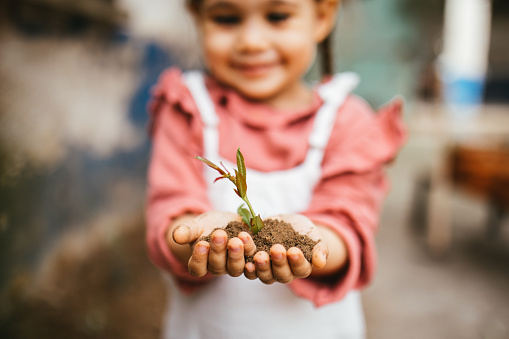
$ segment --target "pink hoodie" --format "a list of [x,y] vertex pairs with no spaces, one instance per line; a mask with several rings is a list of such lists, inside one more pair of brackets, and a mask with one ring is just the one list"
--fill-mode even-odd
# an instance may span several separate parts
[[[308,299],[318,306],[340,300],[352,289],[360,289],[372,280],[376,265],[376,252],[374,236],[378,226],[380,209],[388,187],[383,167],[395,157],[407,136],[401,120],[401,100],[394,100],[376,113],[362,100],[352,94],[338,111],[332,134],[325,151],[320,181],[314,190],[312,202],[307,210],[301,212],[315,222],[329,227],[339,233],[346,242],[350,254],[347,269],[328,279],[297,279],[288,285],[295,294]],[[200,214],[212,208],[207,196],[202,163],[193,158],[197,155],[203,155],[203,124],[195,103],[181,79],[181,71],[173,68],[163,73],[153,92],[154,99],[151,103],[153,148],[148,177],[147,226],[147,241],[149,256],[156,266],[173,274],[184,293],[191,293],[214,277],[194,278],[188,272],[187,267],[174,257],[164,239],[169,221],[187,212]],[[237,148],[241,147],[248,168],[263,171],[269,171],[289,169],[304,161],[308,147],[307,141],[317,110],[323,102],[316,92],[310,105],[299,110],[282,111],[245,100],[234,91],[223,87],[211,78],[207,78],[206,84],[219,117],[220,156],[234,163]]]

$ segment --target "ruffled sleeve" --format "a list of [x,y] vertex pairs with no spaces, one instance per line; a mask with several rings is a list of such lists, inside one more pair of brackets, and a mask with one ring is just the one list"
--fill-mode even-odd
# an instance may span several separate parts
[[381,108],[375,113],[365,101],[352,95],[339,111],[338,116],[331,139],[324,155],[323,176],[328,177],[347,172],[364,172],[369,171],[376,167],[390,162],[397,154],[406,139],[406,131],[401,116],[403,101],[398,97],[392,100]]
[[199,287],[211,277],[195,278],[188,273],[187,267],[176,258],[170,250],[166,240],[167,229],[171,220],[185,213],[200,214],[211,209],[206,193],[206,184],[203,177],[201,164],[193,158],[197,154],[202,154],[202,124],[199,114],[190,94],[181,79],[181,72],[177,69],[170,69],[161,75],[158,83],[153,89],[153,99],[148,106],[151,116],[151,134],[153,143],[150,164],[148,172],[148,185],[146,211],[146,223],[147,227],[146,238],[149,257],[156,266],[166,271],[172,272],[184,292],[190,292]]
[[372,280],[375,271],[377,258],[374,238],[377,230],[382,203],[389,188],[384,171],[384,166],[394,159],[406,139],[406,131],[401,118],[402,100],[398,97],[383,107],[376,113],[361,99],[351,95],[339,110],[334,129],[324,155],[322,178],[316,187],[309,209],[303,213],[316,223],[330,228],[337,232],[345,242],[349,255],[349,260],[346,268],[335,276],[325,280],[302,279],[292,282],[291,287],[296,294],[310,300],[317,306],[341,300],[350,290],[362,288]]
[[172,67],[164,71],[160,76],[157,84],[152,89],[152,97],[148,105],[148,109],[150,116],[150,134],[152,134],[155,126],[155,122],[159,113],[163,111],[163,106],[168,105],[185,114],[192,115],[197,115],[198,110],[190,93],[186,86],[182,80],[182,73],[180,69]]

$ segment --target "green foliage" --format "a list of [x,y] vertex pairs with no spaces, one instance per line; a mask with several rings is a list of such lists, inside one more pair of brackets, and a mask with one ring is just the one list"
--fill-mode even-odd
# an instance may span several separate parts
[[250,225],[252,217],[251,213],[248,209],[244,208],[244,204],[243,204],[238,208],[237,212],[241,217],[243,222],[247,225]]
[[263,222],[260,216],[261,215],[255,215],[251,220],[251,228],[254,234],[257,234],[264,226]]
[[254,234],[258,233],[262,229],[264,225],[260,215],[256,215],[248,199],[247,194],[246,168],[245,165],[244,158],[239,148],[236,155],[237,165],[237,169],[234,169],[235,176],[233,175],[221,164],[224,169],[221,168],[207,159],[198,156],[195,158],[206,164],[206,165],[219,172],[220,176],[216,178],[214,182],[221,179],[229,179],[236,187],[234,190],[237,195],[246,203],[249,209],[244,208],[242,204],[238,209],[238,213],[241,217],[244,223],[250,227]]
[[238,170],[242,175],[245,179],[246,177],[246,169],[243,155],[242,154],[240,151],[240,147],[237,151],[237,155],[236,156],[237,160],[237,164]]

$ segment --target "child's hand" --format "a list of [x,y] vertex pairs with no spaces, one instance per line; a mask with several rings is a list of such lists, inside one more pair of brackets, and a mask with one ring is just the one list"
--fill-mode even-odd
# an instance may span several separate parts
[[320,268],[324,267],[326,263],[328,254],[328,248],[321,233],[311,220],[302,215],[293,214],[291,215],[279,215],[271,217],[273,219],[278,219],[288,223],[294,228],[297,233],[307,235],[312,239],[318,242],[313,249],[312,254],[312,263],[308,262],[300,249],[293,247],[286,251],[282,245],[278,244],[274,245],[270,250],[270,255],[262,251],[258,252],[254,257],[255,263],[247,263],[245,269],[245,276],[249,279],[254,279],[259,278],[264,284],[272,284],[273,282],[288,283],[297,278],[304,278],[310,275],[313,267]]
[[[245,262],[244,255],[253,255],[255,252],[255,246],[253,241],[247,232],[241,232],[238,237],[233,238],[228,241],[226,232],[216,228],[225,228],[230,221],[241,221],[240,216],[233,213],[225,212],[211,211],[189,219],[175,226],[172,233],[172,237],[175,242],[180,245],[190,245],[192,249],[188,263],[189,272],[194,276],[200,277],[209,272],[214,275],[219,275],[228,274],[235,277],[240,276],[244,271]],[[200,237],[209,235],[212,231],[211,242],[201,241],[196,242]]]

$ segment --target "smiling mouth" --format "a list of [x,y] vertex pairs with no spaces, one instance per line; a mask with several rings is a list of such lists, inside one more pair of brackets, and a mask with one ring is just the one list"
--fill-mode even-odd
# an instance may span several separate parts
[[275,67],[275,64],[235,64],[232,66],[246,76],[251,77],[256,77],[264,75],[274,67]]

